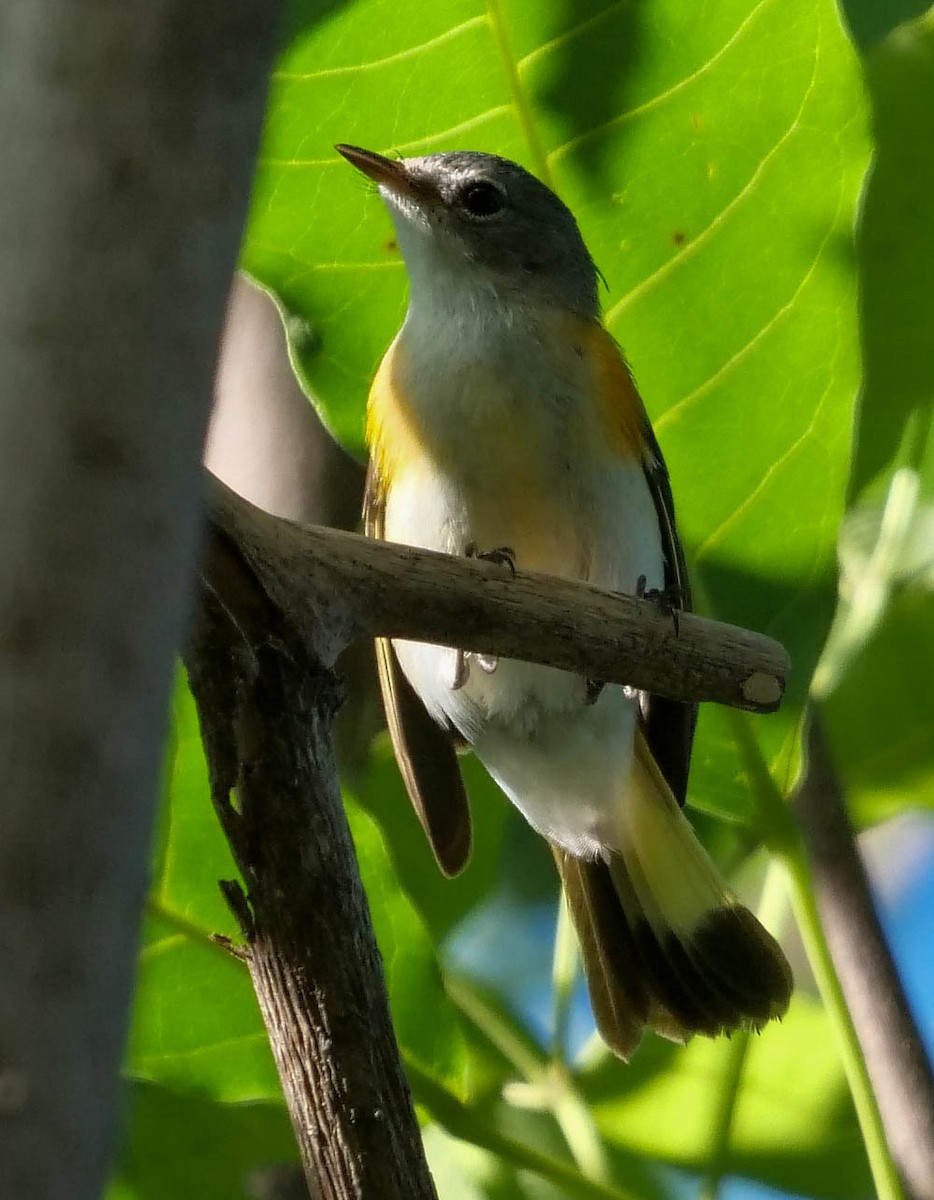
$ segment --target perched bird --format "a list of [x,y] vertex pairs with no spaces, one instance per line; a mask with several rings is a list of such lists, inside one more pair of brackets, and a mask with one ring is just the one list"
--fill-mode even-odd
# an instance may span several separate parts
[[[371,458],[364,516],[368,535],[457,555],[488,554],[530,569],[629,593],[658,589],[689,609],[690,594],[665,464],[627,365],[599,318],[597,271],[571,213],[552,191],[514,162],[483,153],[455,152],[398,160],[342,144],[337,150],[377,185],[393,221],[411,287],[407,316],[376,373],[368,403],[367,435]],[[382,691],[393,743],[408,790],[442,870],[456,874],[470,853],[470,816],[455,750],[466,742],[524,817],[551,845],[578,936],[596,1022],[607,1045],[626,1059],[648,1027],[677,1042],[763,1024],[786,1011],[792,986],[790,969],[777,943],[727,889],[683,814],[696,708],[543,666],[403,640],[377,646]]]

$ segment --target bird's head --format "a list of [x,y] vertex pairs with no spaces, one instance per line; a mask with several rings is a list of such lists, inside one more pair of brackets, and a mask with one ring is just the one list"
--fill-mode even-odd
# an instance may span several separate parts
[[395,160],[350,145],[337,145],[338,151],[355,167],[376,182],[394,222],[414,298],[422,288],[434,294],[440,285],[494,291],[511,301],[560,307],[587,319],[597,316],[597,272],[571,212],[548,187],[514,162],[486,153],[459,151]]

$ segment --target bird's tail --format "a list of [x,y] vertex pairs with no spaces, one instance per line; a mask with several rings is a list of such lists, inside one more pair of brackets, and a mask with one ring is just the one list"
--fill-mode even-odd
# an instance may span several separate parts
[[629,786],[620,807],[618,842],[620,852],[595,861],[581,860],[553,847],[579,941],[596,1021],[601,1035],[614,1052],[628,1060],[647,1027],[672,1040],[683,1043],[696,1033],[712,1036],[742,1028],[757,1028],[786,1012],[793,984],[790,968],[778,944],[751,913],[727,889],[676,802],[641,734],[637,734]]

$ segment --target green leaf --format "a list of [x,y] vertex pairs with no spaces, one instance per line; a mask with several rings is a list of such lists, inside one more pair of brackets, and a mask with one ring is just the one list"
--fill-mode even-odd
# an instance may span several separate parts
[[217,1103],[205,1097],[147,1084],[131,1086],[122,1149],[114,1179],[105,1196],[110,1200],[256,1200],[255,1180],[272,1168],[297,1163],[297,1150],[288,1116],[282,1104],[231,1105]]
[[488,1152],[451,1137],[438,1124],[431,1124],[424,1130],[424,1144],[426,1156],[440,1200],[490,1200],[492,1186],[501,1179],[503,1169],[494,1156]]
[[173,699],[173,728],[174,754],[160,821],[163,833],[151,884],[151,900],[160,913],[199,928],[207,934],[217,932],[233,937],[239,931],[218,886],[218,880],[237,877],[237,869],[212,807],[209,780],[195,705],[183,673],[179,671]]
[[466,1096],[480,1081],[472,1076],[470,1050],[457,1012],[446,993],[432,939],[415,908],[401,887],[394,872],[378,826],[362,807],[345,792],[345,804],[365,885],[385,973],[395,1031],[405,1059],[459,1096]]
[[[855,1200],[873,1195],[866,1157],[833,1037],[822,1009],[811,999],[798,994],[781,1026],[770,1025],[751,1046],[740,1085],[725,1170],[787,1190],[827,1200]],[[682,1049],[655,1038],[647,1040],[627,1068],[605,1054],[581,1076],[580,1087],[594,1112],[599,1128],[610,1142],[653,1159],[704,1172],[714,1148],[716,1096],[728,1073],[729,1043],[698,1038]]]
[[[934,361],[930,352],[931,330],[934,326],[934,209],[929,201],[934,189],[934,12],[895,31],[866,58],[866,75],[872,101],[876,156],[866,195],[858,245],[862,299],[862,325],[865,353],[865,392],[862,400],[851,491],[855,497],[871,487],[877,492],[885,486],[892,465],[911,458],[911,414],[924,413],[928,422],[934,399]],[[928,475],[934,487],[934,468]]]
[[[515,157],[551,183],[571,206],[609,283],[606,320],[627,351],[671,469],[682,532],[704,607],[714,614],[784,639],[795,664],[785,711],[752,726],[783,791],[796,771],[796,721],[836,600],[834,544],[843,504],[859,375],[852,223],[868,152],[860,74],[832,0],[723,0],[691,6],[676,0],[614,5],[448,0],[433,6],[353,0],[326,12],[296,4],[293,37],[277,69],[243,262],[281,304],[298,373],[345,444],[362,453],[363,404],[369,380],[404,311],[405,276],[381,205],[330,147],[337,140],[408,154],[467,147]],[[491,876],[500,842],[483,809],[477,876],[450,885],[439,878],[390,774],[384,750],[360,796],[386,831],[391,861],[375,824],[351,801],[351,816],[389,978],[394,1015],[423,1104],[436,1090],[482,1098],[468,1115],[480,1129],[504,1065],[485,1058],[446,1000],[433,942],[473,906]],[[741,1085],[730,1171],[828,1199],[869,1196],[870,1182],[857,1128],[825,1017],[809,1000],[797,999],[783,1027],[757,1041]],[[642,1156],[702,1171],[710,1152],[712,1092],[723,1078],[725,1047],[699,1040],[683,1051],[652,1040],[628,1069],[611,1062],[584,1074],[583,1087],[619,1160]],[[730,725],[714,710],[703,715],[692,782],[692,802],[717,816],[755,823]],[[205,895],[188,896],[170,835],[163,855],[173,912],[199,923],[218,917]],[[524,1114],[530,1139],[562,1152],[550,1115]],[[401,877],[427,920],[427,928],[399,885]],[[157,949],[166,931],[153,925]]]
[[204,1093],[213,1099],[234,1102],[280,1098],[281,1090],[247,968],[222,948],[212,943],[207,929],[181,923],[154,910],[148,921],[138,965],[137,989],[125,1069],[131,1077]]
[[[511,0],[486,6],[455,0],[426,9],[410,0],[387,9],[375,0],[355,0],[293,42],[278,66],[244,255],[245,267],[275,292],[289,315],[294,361],[333,429],[357,452],[362,452],[363,399],[375,365],[396,329],[404,306],[405,276],[382,205],[330,148],[339,139],[408,155],[455,148],[485,149],[516,158],[550,182],[570,205],[608,282],[607,323],[626,349],[669,462],[684,540],[704,601],[714,615],[773,634],[787,643],[794,667],[784,712],[754,725],[765,756],[784,789],[796,770],[797,720],[834,605],[834,542],[843,504],[859,371],[852,224],[868,153],[859,69],[832,0],[732,0],[694,7],[672,0],[645,5],[532,5]],[[729,728],[713,710],[703,714],[691,801],[712,812],[747,822],[753,815]]]
[[[237,938],[234,923],[218,891],[217,880],[237,875],[211,804],[208,780],[193,701],[183,679],[179,679],[175,700],[175,755],[163,823],[164,833],[149,903],[126,1066],[128,1075],[226,1101],[278,1099],[282,1093],[246,966],[211,939],[215,931]],[[404,1056],[459,1096],[501,1077],[501,1068],[475,1044],[470,1049],[458,1014],[446,996],[432,939],[392,870],[378,827],[350,796],[345,798],[384,965],[393,1019]]]
[[[930,806],[934,781],[934,743],[929,681],[933,665],[934,611],[932,535],[934,525],[934,439],[931,435],[934,370],[929,348],[934,311],[930,282],[934,269],[934,213],[929,203],[934,177],[934,15],[932,11],[893,33],[866,58],[878,151],[867,194],[858,244],[862,281],[866,376],[851,490],[858,499],[841,535],[841,625],[846,625],[857,596],[871,621],[824,709],[829,736],[856,823],[866,826],[909,807]],[[883,516],[882,494],[888,490]]]
[[859,826],[870,825],[909,808],[934,807],[934,724],[930,683],[934,675],[934,594],[916,587],[900,592],[892,601],[873,639],[851,664],[840,685],[823,706],[829,738],[854,819]]
[[468,867],[454,879],[445,878],[438,868],[409,800],[395,762],[388,738],[379,738],[375,744],[358,790],[360,801],[378,822],[384,836],[398,882],[417,908],[436,943],[475,906],[484,900],[493,889],[500,871],[504,826],[509,813],[508,802],[474,759],[464,757],[461,761],[471,801],[473,844]]
[[928,6],[927,0],[843,0],[842,8],[858,45],[865,51],[881,40],[900,24],[923,13]]

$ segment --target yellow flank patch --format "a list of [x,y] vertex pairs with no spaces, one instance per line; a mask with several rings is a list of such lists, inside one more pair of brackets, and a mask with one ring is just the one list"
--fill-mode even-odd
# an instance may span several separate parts
[[[525,568],[576,578],[588,578],[592,564],[594,532],[585,502],[587,472],[613,455],[639,463],[644,450],[647,419],[627,367],[615,342],[598,323],[562,314],[540,329],[540,344],[562,388],[578,395],[588,390],[593,402],[577,404],[573,423],[565,429],[552,406],[531,392],[527,395],[478,363],[466,392],[462,381],[431,404],[423,391],[417,398],[408,395],[411,371],[406,343],[398,339],[387,351],[372,384],[368,403],[366,435],[383,496],[404,476],[441,474],[458,494],[471,539],[481,546],[510,545]],[[573,469],[558,479],[559,458]],[[443,372],[435,376],[432,386],[443,387]]]
[[[427,489],[436,473],[446,477],[459,498],[471,539],[480,547],[510,546],[525,568],[574,577],[586,577],[589,558],[589,530],[579,528],[580,507],[568,504],[547,467],[554,462],[543,450],[543,420],[548,411],[530,398],[530,405],[479,404],[449,413],[444,420],[432,420],[443,406],[443,398],[434,407],[417,404],[407,395],[405,346],[397,342],[389,349],[375,377],[369,396],[366,433],[382,497],[405,476],[422,478]],[[480,373],[475,384],[479,395],[486,398],[497,394],[498,380]]]
[[384,487],[410,464],[425,453],[420,429],[408,403],[397,384],[395,361],[398,344],[394,342],[383,357],[372,383],[368,399],[366,425],[366,440],[375,463],[378,478]]
[[[590,366],[594,392],[593,418],[598,441],[623,457],[640,460],[645,447],[648,418],[628,367],[616,342],[599,323],[567,315],[557,337],[569,339]],[[401,350],[395,341],[382,360],[370,390],[367,412],[366,438],[381,478],[387,481],[427,452],[443,459],[446,446],[426,446],[425,433],[399,385],[398,356]],[[518,446],[527,441],[528,430],[503,428],[505,424],[516,423],[517,413],[499,415],[499,446]]]
[[597,322],[589,322],[573,316],[571,333],[587,361],[591,364],[595,386],[595,418],[598,436],[622,457],[641,459],[645,443],[645,434],[648,418],[630,372],[619,347],[610,334]]

